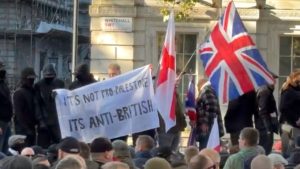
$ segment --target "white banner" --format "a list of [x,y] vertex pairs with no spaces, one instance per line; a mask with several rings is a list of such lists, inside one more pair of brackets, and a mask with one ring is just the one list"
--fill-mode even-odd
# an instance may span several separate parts
[[154,93],[151,74],[150,71],[150,65],[146,66],[104,81],[91,84],[87,86],[70,91],[71,90],[62,89],[54,90],[57,94],[55,98],[59,121],[62,137],[71,136],[85,142],[90,143],[95,138],[100,136],[110,138],[114,138],[158,127],[159,123],[156,105],[154,99]]

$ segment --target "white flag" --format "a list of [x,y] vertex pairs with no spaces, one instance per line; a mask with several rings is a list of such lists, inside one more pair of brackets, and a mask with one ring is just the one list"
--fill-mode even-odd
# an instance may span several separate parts
[[218,126],[217,117],[215,117],[214,121],[209,137],[207,145],[207,148],[213,149],[217,151],[218,152],[220,152],[220,146],[221,148],[220,143],[219,130]]
[[166,131],[167,131],[172,127],[176,125],[176,117],[175,113],[176,97],[175,91],[176,77],[176,63],[175,40],[175,30],[174,15],[171,11],[170,15],[164,43],[162,50],[162,54],[160,62],[160,68],[156,86],[156,92],[155,96],[157,103],[157,107],[165,123]]

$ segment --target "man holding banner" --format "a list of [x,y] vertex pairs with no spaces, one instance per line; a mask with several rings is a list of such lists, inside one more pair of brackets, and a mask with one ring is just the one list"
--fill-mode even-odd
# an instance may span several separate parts
[[91,84],[71,91],[69,90],[61,89],[55,90],[57,94],[56,99],[56,104],[62,137],[71,136],[76,138],[81,141],[89,143],[96,137],[106,137],[110,139],[155,128],[159,126],[158,116],[154,97],[154,93],[150,69],[150,65],[145,66],[119,76],[104,81]]
[[[108,77],[111,78],[112,78],[121,74],[121,69],[120,65],[116,63],[113,63],[109,65],[108,68]],[[112,139],[111,142],[113,142],[115,140],[122,140],[126,142],[127,142],[128,136],[129,135],[124,135],[126,136],[122,136],[117,138]]]

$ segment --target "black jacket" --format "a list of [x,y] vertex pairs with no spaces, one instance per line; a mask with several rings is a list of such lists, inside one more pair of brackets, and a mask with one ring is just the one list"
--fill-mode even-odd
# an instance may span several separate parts
[[90,72],[90,69],[88,65],[86,64],[83,64],[79,65],[76,69],[75,76],[76,74],[76,80],[71,83],[69,87],[70,91],[71,90],[82,87],[86,85],[88,85],[92,83],[96,82],[96,81],[93,76]]
[[37,103],[38,103],[39,111],[36,112],[36,117],[39,121],[43,121],[46,125],[58,125],[57,112],[54,98],[52,94],[53,89],[64,88],[64,83],[62,80],[58,79],[55,78],[51,83],[47,83],[45,79],[43,79],[38,82],[34,85],[35,92]]
[[15,123],[16,133],[19,134],[25,134],[33,135],[35,131],[35,127],[36,123],[35,114],[36,103],[34,99],[34,92],[33,88],[31,88],[24,86],[22,86],[16,90],[13,96],[13,100],[15,116]]
[[281,95],[280,106],[281,118],[281,122],[283,121],[287,121],[288,123],[294,127],[300,128],[300,127],[296,125],[296,121],[300,118],[300,89],[290,86],[286,89],[287,90],[282,91]]
[[88,85],[92,83],[96,82],[96,81],[92,75],[91,73],[88,78],[84,80],[79,80],[77,79],[70,84],[69,89],[71,90],[76,89],[82,87],[86,85]]
[[276,102],[274,97],[273,94],[274,89],[270,86],[266,85],[261,87],[257,90],[257,100],[258,110],[255,114],[255,126],[258,130],[263,131],[278,132],[279,125],[278,120],[278,116]]
[[294,149],[291,153],[289,158],[287,159],[289,164],[294,164],[295,165],[300,164],[300,148],[295,148],[297,149]]
[[5,80],[0,80],[0,122],[10,122],[13,114],[12,109],[12,103],[10,93],[10,91],[7,85],[4,81]]
[[229,102],[227,111],[225,117],[225,127],[227,132],[230,133],[240,132],[243,128],[248,127],[252,127],[253,125],[252,117],[257,111],[256,96],[256,92],[252,91],[241,96],[236,99]]

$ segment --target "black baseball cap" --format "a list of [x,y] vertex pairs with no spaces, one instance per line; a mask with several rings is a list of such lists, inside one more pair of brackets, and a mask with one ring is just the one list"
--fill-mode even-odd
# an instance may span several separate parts
[[113,148],[112,144],[109,139],[103,137],[99,137],[99,138],[94,139],[92,143],[91,144],[90,149],[91,153],[102,153],[104,152],[113,150]]
[[59,149],[67,153],[73,154],[77,154],[80,153],[80,149],[79,142],[78,140],[72,137],[67,137],[63,139],[62,139],[60,143],[56,146],[58,146],[57,149]]

